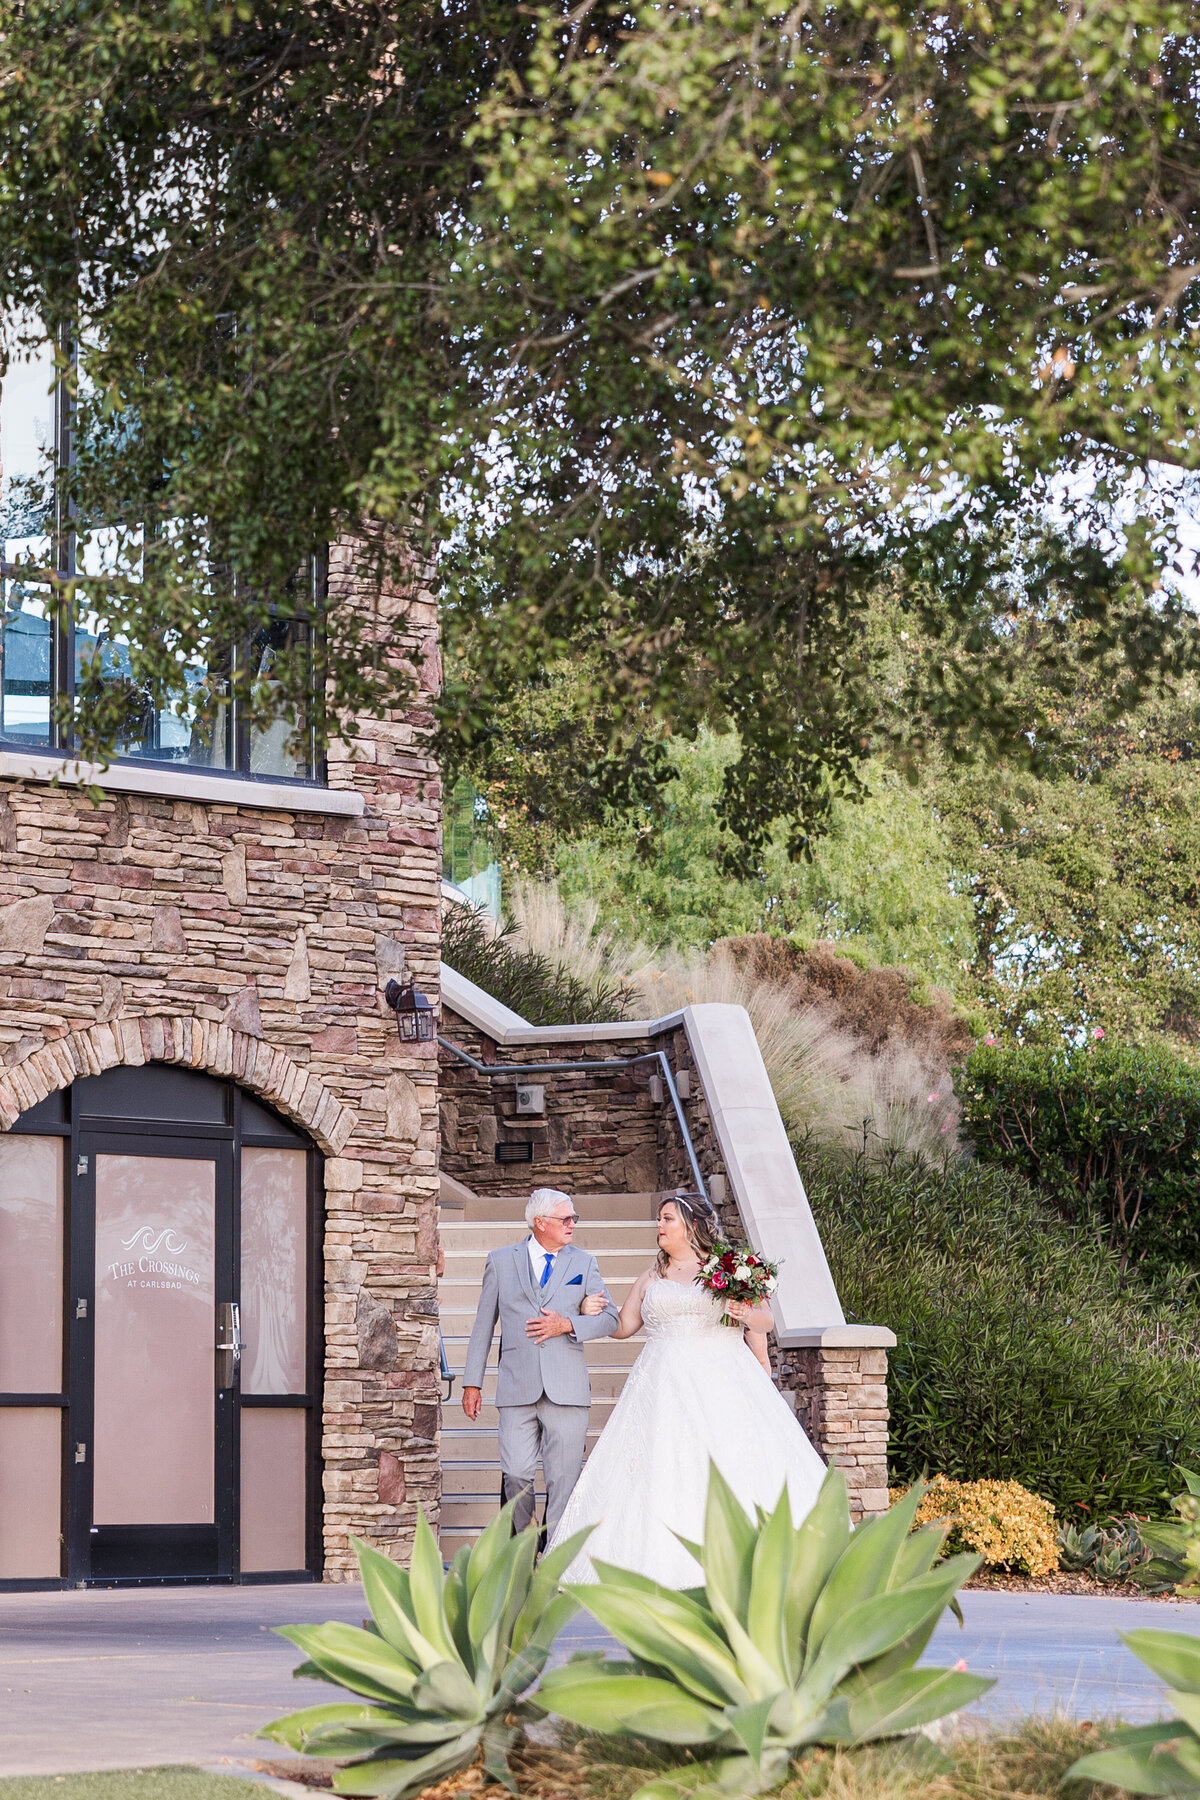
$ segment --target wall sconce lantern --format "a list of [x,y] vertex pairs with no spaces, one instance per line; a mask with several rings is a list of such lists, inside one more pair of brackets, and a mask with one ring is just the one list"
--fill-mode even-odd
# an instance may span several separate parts
[[432,1042],[435,1036],[435,1015],[430,1001],[415,985],[411,977],[403,984],[393,979],[388,982],[384,992],[385,1003],[395,1012],[399,1039],[408,1042]]

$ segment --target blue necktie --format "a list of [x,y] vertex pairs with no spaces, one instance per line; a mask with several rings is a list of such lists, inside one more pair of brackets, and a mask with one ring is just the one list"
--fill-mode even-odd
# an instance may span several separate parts
[[545,1257],[545,1265],[539,1283],[539,1288],[544,1288],[549,1280],[554,1260],[554,1253],[544,1253]]

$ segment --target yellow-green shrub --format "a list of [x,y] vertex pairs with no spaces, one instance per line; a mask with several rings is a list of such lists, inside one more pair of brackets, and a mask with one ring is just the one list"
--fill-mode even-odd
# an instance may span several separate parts
[[[976,1551],[989,1566],[1023,1570],[1034,1577],[1053,1573],[1060,1567],[1052,1504],[1014,1481],[992,1480],[961,1482],[939,1475],[932,1479],[915,1517],[917,1526],[941,1519],[952,1522],[947,1547]],[[897,1487],[888,1494],[893,1503],[905,1490]]]

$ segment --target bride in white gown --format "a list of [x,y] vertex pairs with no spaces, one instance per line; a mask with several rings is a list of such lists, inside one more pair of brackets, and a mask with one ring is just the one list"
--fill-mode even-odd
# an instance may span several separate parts
[[[722,1323],[722,1311],[747,1330],[765,1332],[771,1325],[770,1309],[717,1300],[696,1283],[699,1270],[719,1232],[715,1211],[700,1195],[679,1195],[660,1204],[657,1262],[638,1279],[621,1309],[616,1339],[628,1338],[644,1327],[647,1341],[555,1529],[551,1549],[585,1525],[596,1525],[585,1550],[572,1563],[563,1581],[595,1581],[591,1557],[633,1570],[672,1588],[692,1587],[703,1579],[698,1564],[672,1533],[697,1542],[702,1538],[710,1460],[715,1463],[751,1517],[756,1505],[774,1507],[786,1480],[794,1519],[798,1523],[813,1506],[826,1471],[823,1462],[739,1330]],[[604,1303],[597,1295],[580,1310],[599,1311]]]

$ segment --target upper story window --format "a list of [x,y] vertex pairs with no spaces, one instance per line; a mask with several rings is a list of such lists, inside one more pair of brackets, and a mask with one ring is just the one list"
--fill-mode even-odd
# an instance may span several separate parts
[[[326,596],[324,558],[311,558],[270,620],[204,657],[180,654],[176,691],[163,696],[138,678],[129,642],[90,614],[80,599],[69,617],[51,605],[52,579],[99,573],[105,550],[102,533],[81,550],[63,490],[74,451],[69,400],[55,373],[54,351],[48,346],[14,354],[0,384],[0,746],[74,753],[80,748],[71,725],[81,693],[100,689],[117,760],[141,760],[277,780],[321,781],[316,728],[314,624]],[[252,688],[270,693],[273,668],[282,653],[303,658],[310,673],[306,701],[265,724],[251,718],[237,696]]]

